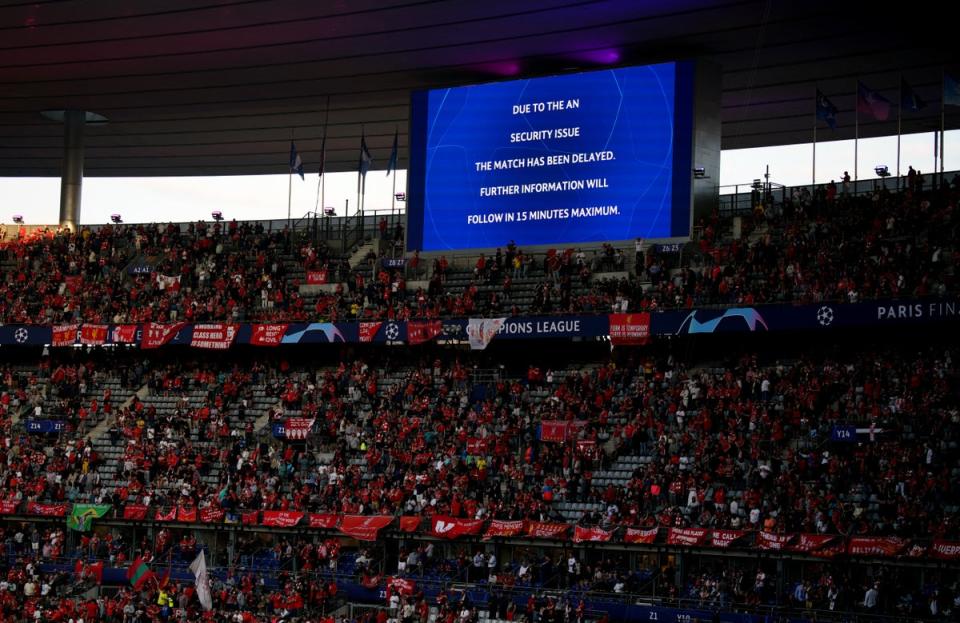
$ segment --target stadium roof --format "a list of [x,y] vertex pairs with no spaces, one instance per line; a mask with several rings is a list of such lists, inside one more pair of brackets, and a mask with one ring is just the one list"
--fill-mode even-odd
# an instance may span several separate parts
[[[400,167],[404,166],[410,90],[678,58],[701,57],[717,62],[723,70],[722,121],[724,149],[808,142],[812,135],[814,94],[817,86],[839,107],[837,132],[821,127],[818,140],[853,138],[856,79],[896,102],[901,72],[929,104],[923,111],[904,116],[904,133],[939,128],[940,69],[957,61],[953,35],[932,2],[874,11],[861,2],[790,1],[636,0],[191,0],[0,0],[0,176],[58,175],[62,153],[62,126],[41,116],[41,110],[83,109],[106,115],[110,123],[87,131],[86,174],[106,176],[285,173],[291,131],[309,171],[319,160],[326,104],[329,96],[328,170],[355,170],[362,128],[379,167],[385,167],[395,128],[400,131]],[[860,136],[896,134],[896,112],[887,123],[860,120]]]

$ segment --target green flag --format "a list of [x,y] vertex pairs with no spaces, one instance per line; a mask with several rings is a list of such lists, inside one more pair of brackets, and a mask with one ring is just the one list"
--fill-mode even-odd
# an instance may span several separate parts
[[91,504],[74,504],[71,512],[67,519],[67,528],[78,531],[89,531],[92,526],[92,520],[100,518],[106,515],[111,510],[112,506],[108,504],[97,505]]

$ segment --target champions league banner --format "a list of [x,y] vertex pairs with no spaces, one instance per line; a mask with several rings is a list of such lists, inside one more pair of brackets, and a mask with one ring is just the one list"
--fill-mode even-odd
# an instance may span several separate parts
[[[147,323],[139,325],[66,325],[55,327],[24,325],[0,325],[0,346],[42,346],[59,344],[64,347],[84,346],[84,335],[96,335],[95,343],[128,345],[146,349],[174,346],[201,348],[225,348],[236,344],[269,347],[306,344],[365,343],[396,345],[434,341],[443,344],[470,344],[474,348],[484,348],[492,342],[508,340],[555,339],[594,339],[610,337],[611,315],[522,316],[499,318],[451,318],[429,323],[416,320],[412,339],[409,322],[394,320],[332,323],[328,322],[276,324],[226,324]],[[649,336],[656,337],[722,333],[758,333],[790,331],[823,331],[871,327],[926,325],[956,321],[960,316],[960,298],[913,300],[883,300],[849,304],[835,303],[675,310],[649,313]],[[622,314],[613,314],[617,336],[622,332]],[[627,314],[636,317],[637,327],[647,324],[646,314]]]

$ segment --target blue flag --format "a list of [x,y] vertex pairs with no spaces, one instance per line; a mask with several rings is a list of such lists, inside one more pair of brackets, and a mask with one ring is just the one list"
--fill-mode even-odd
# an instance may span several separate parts
[[296,149],[294,142],[291,140],[289,168],[291,173],[297,173],[304,180],[304,171],[301,158]]
[[362,133],[358,166],[358,192],[360,192],[361,180],[365,180],[366,173],[370,168],[373,162],[373,159],[365,141],[365,134]]
[[943,105],[960,106],[960,82],[950,74],[944,73],[943,82]]
[[818,89],[816,92],[816,117],[821,120],[825,121],[831,129],[836,129],[836,114],[838,110],[822,92]]
[[395,171],[397,166],[398,154],[398,134],[395,128],[395,135],[393,140],[393,144],[390,156],[387,167],[387,171],[386,175],[389,176],[391,172]]
[[927,103],[916,93],[905,79],[901,78],[901,109],[916,112],[926,107]]

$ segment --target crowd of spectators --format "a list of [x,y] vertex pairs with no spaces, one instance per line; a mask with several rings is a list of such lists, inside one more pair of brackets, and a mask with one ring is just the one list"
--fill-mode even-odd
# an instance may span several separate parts
[[[666,253],[657,245],[641,244],[629,261],[621,248],[606,244],[587,253],[578,248],[555,249],[534,256],[511,241],[491,254],[480,254],[470,269],[454,268],[444,255],[427,262],[417,252],[409,254],[402,268],[382,264],[376,251],[352,268],[344,256],[330,253],[325,244],[283,231],[265,232],[260,224],[230,222],[88,227],[75,234],[40,231],[0,241],[0,261],[7,266],[0,284],[0,320],[9,323],[128,323],[148,321],[201,321],[399,319],[448,316],[655,310],[711,304],[746,305],[774,302],[858,301],[866,298],[939,296],[955,290],[958,184],[941,190],[892,192],[882,188],[869,195],[852,196],[796,190],[782,201],[761,202],[753,213],[734,218],[717,214],[698,223],[692,242]],[[308,272],[322,274],[334,287],[320,291],[302,290]]]

